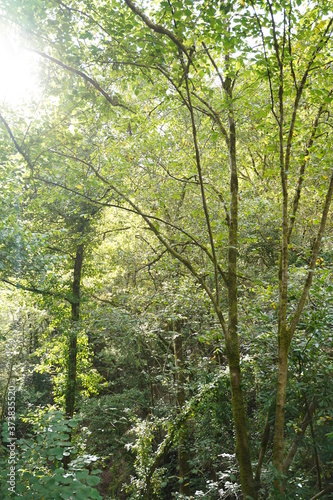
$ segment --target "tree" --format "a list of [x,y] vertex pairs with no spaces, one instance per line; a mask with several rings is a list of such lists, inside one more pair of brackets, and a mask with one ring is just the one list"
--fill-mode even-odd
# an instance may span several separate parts
[[[19,226],[18,237],[20,243],[16,258],[21,264],[18,272],[15,263],[3,268],[2,281],[13,286],[47,297],[60,298],[69,303],[71,308],[71,322],[68,335],[68,346],[66,369],[65,410],[67,418],[71,419],[74,415],[77,387],[77,346],[80,323],[81,287],[84,250],[90,248],[94,231],[92,224],[100,208],[75,197],[64,198],[62,192],[59,198],[59,190],[51,197],[48,189],[48,198],[46,202],[45,186],[36,187],[35,180],[38,176],[35,167],[34,162],[30,157],[32,151],[27,152],[20,146],[16,137],[2,114],[1,121],[12,142],[13,146],[25,162],[32,178],[33,186],[25,186],[27,191],[24,201],[28,208],[22,206],[15,222]],[[64,283],[61,275],[55,280],[55,266],[73,258],[74,263],[68,264],[73,275],[71,280]],[[4,254],[8,254],[8,243],[3,240]],[[34,225],[30,228],[31,234],[27,231],[30,220]],[[38,141],[34,153],[39,152],[40,145]],[[66,455],[64,465],[68,465],[70,458]],[[33,263],[37,256],[40,258],[37,266]],[[30,244],[29,237],[35,239],[34,244]],[[48,229],[44,226],[46,219],[48,223]],[[54,255],[50,260],[50,250]],[[33,132],[29,139],[33,141]],[[54,186],[54,192],[58,187]],[[24,224],[25,230],[21,229]]]

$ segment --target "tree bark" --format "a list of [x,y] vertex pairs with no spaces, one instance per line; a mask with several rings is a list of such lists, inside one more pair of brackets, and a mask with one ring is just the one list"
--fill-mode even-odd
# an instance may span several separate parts
[[[67,419],[71,419],[74,415],[76,394],[77,368],[77,329],[78,325],[77,324],[80,318],[80,298],[81,276],[83,261],[84,245],[80,243],[77,247],[74,265],[74,273],[72,287],[71,317],[71,321],[69,337],[68,355],[67,362],[67,376],[65,394],[65,411]],[[70,455],[63,455],[63,464],[65,471],[67,468],[70,461]]]
[[288,474],[290,466],[295,456],[300,443],[300,439],[305,433],[308,426],[312,422],[313,415],[317,401],[317,397],[315,397],[308,407],[305,415],[302,422],[301,427],[301,431],[294,440],[291,446],[284,462],[283,470],[285,474]]
[[261,442],[261,448],[255,475],[255,482],[259,485],[260,482],[262,466],[269,441],[271,425],[270,420],[270,411],[268,411],[264,430]]
[[226,337],[226,350],[230,372],[231,389],[232,397],[232,405],[236,437],[236,455],[239,466],[242,491],[245,499],[248,495],[256,500],[257,494],[253,477],[252,467],[246,425],[246,413],[241,385],[240,355],[239,350],[238,327],[238,305],[237,282],[237,261],[238,229],[238,183],[236,159],[236,129],[232,106],[232,83],[229,77],[227,77],[224,86],[229,104],[228,116],[229,126],[229,145],[230,167],[230,193],[231,197],[230,208],[229,242],[228,261],[228,331]]
[[67,418],[72,418],[74,413],[75,405],[76,380],[77,370],[77,324],[80,318],[80,298],[81,276],[83,261],[84,245],[79,243],[76,252],[74,267],[74,274],[72,286],[71,322],[71,326],[69,340],[69,344],[67,368],[67,378],[65,400],[65,408]]
[[[276,407],[275,428],[273,452],[273,462],[276,469],[279,473],[283,473],[284,455],[284,412],[287,382],[288,362],[288,355],[289,347],[310,290],[319,250],[325,228],[333,193],[333,173],[332,173],[326,196],[321,219],[311,258],[310,267],[298,305],[290,323],[289,329],[287,326],[287,293],[288,259],[288,231],[287,222],[283,216],[283,236],[282,255],[280,261],[280,274],[279,278],[280,286],[280,296],[279,301],[280,305],[279,314],[278,343],[278,378]],[[276,480],[275,485],[282,493],[284,486],[280,480]],[[284,200],[284,205],[287,201],[287,196]]]
[[[273,454],[273,464],[278,473],[283,473],[284,447],[284,433],[285,411],[285,405],[287,381],[288,369],[288,355],[289,345],[286,341],[285,335],[280,337],[278,352],[278,377],[277,386],[276,405],[274,437]],[[284,488],[278,479],[274,485],[279,489]]]
[[[179,491],[181,494],[189,496],[190,494],[190,485],[189,481],[190,477],[190,468],[189,463],[190,455],[188,449],[188,422],[185,420],[179,431],[179,446],[178,450],[179,470],[179,481],[180,479]],[[184,390],[185,383],[184,366],[182,342],[182,335],[178,332],[174,337],[174,351],[176,370],[176,381],[177,385],[176,394],[177,405],[181,410],[184,406],[185,402],[185,388]]]

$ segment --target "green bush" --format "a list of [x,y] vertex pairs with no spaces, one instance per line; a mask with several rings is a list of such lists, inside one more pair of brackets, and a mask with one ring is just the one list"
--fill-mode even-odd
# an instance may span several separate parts
[[[68,467],[65,471],[62,462],[64,456],[75,454],[75,450],[71,445],[70,437],[73,429],[79,424],[76,419],[66,420],[63,413],[58,410],[50,410],[46,412],[42,410],[29,416],[33,431],[26,439],[15,440],[9,436],[7,423],[4,424],[2,435],[4,445],[1,449],[0,464],[0,498],[7,499],[22,496],[26,499],[61,500],[68,500],[72,499],[83,500],[94,499],[98,500],[102,498],[95,487],[100,481],[98,475],[101,471],[97,469],[89,471],[87,466],[98,459],[94,456],[77,456],[75,460],[71,461]],[[9,447],[12,443],[12,455]]]

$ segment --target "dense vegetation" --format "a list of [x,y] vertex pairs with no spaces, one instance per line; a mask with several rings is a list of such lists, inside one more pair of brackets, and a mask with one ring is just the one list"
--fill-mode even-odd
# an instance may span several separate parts
[[88,0],[0,0],[1,29],[19,35],[37,63],[40,84],[33,98],[20,108],[2,104],[0,110],[0,251],[1,307],[0,368],[2,442],[0,454],[0,498],[46,499],[301,499],[330,498],[333,489],[332,446],[333,253],[331,200],[333,191],[332,102],[332,4],[330,0],[192,0],[174,1]]

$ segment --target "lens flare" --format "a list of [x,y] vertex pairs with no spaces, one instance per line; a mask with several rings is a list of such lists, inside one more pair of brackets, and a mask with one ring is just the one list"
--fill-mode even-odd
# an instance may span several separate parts
[[23,102],[33,98],[38,91],[38,80],[35,71],[35,61],[33,55],[22,47],[22,45],[16,36],[9,34],[0,34],[0,104],[8,104],[12,106],[16,106]]

